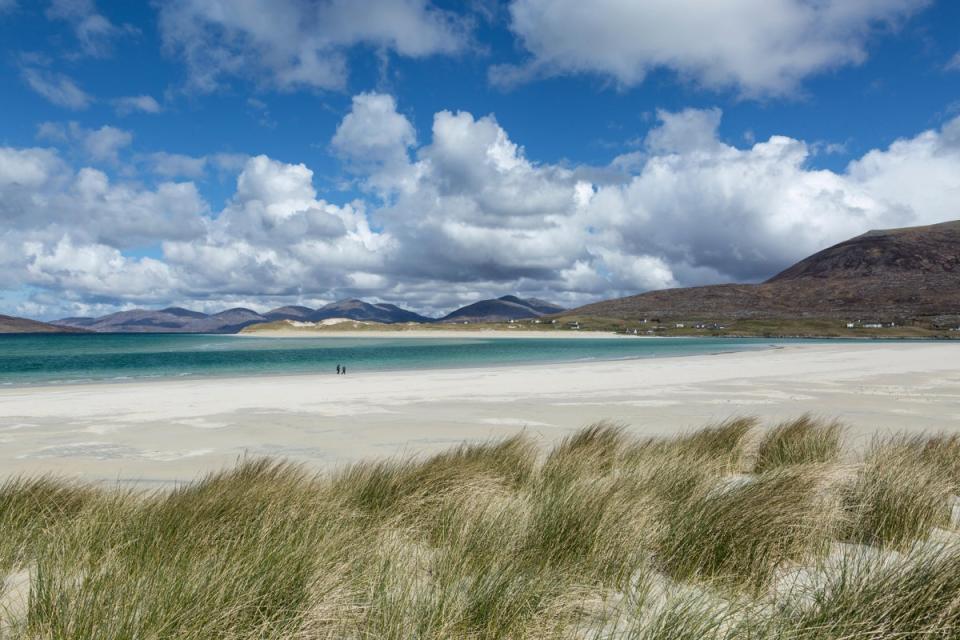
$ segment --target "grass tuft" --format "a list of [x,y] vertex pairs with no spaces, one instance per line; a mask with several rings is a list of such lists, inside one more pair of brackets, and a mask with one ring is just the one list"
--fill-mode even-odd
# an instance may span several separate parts
[[757,451],[754,472],[759,473],[782,467],[800,464],[835,462],[840,456],[842,443],[842,429],[839,423],[817,420],[807,414],[797,419],[780,424],[768,432],[760,443]]
[[917,441],[901,437],[885,440],[876,440],[868,450],[865,461],[851,484],[843,490],[843,498],[849,518],[842,535],[844,540],[870,545],[903,547],[914,541],[926,539],[933,528],[949,525],[952,481],[939,467],[924,456],[922,447],[918,447]]

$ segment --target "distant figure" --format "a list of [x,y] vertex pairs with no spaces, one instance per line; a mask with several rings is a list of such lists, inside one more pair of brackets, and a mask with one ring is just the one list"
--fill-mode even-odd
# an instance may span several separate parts
[[342,368],[342,374],[345,375],[346,373],[346,368],[345,364]]
[[340,375],[341,373],[341,365],[338,364],[336,368],[337,375]]

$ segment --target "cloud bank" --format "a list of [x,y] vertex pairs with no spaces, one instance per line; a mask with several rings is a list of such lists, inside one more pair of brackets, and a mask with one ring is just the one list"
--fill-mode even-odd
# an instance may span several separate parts
[[[514,292],[551,298],[569,305],[668,286],[763,279],[808,254],[869,229],[930,223],[956,218],[952,203],[960,202],[960,118],[865,154],[838,172],[810,167],[812,144],[780,135],[741,148],[719,139],[720,109],[661,111],[638,152],[612,159],[606,167],[570,166],[535,162],[493,116],[447,111],[435,113],[430,131],[419,135],[391,95],[368,93],[357,95],[329,144],[366,194],[362,199],[338,203],[317,192],[310,167],[262,156],[230,159],[240,166],[235,188],[223,209],[213,211],[193,183],[215,159],[155,153],[145,157],[159,179],[155,186],[115,179],[92,167],[73,168],[55,148],[0,148],[0,289],[31,288],[35,295],[25,304],[49,317],[105,306],[177,302],[212,307],[242,303],[260,308],[292,302],[315,303],[352,295],[403,303],[427,312],[441,311],[477,297]],[[65,128],[62,133],[80,140],[91,158],[127,153],[116,130]]]

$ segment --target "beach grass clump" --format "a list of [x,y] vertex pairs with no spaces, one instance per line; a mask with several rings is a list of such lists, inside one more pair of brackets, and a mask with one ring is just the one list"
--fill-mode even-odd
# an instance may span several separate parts
[[280,636],[297,630],[313,583],[322,564],[337,557],[336,546],[326,546],[337,534],[337,523],[315,509],[314,489],[308,479],[292,466],[262,461],[242,463],[236,470],[216,474],[197,484],[165,494],[146,495],[140,504],[116,519],[115,504],[87,510],[43,549],[33,562],[35,568],[26,631],[36,637],[235,637]]
[[689,434],[674,439],[671,444],[680,451],[691,456],[711,458],[723,461],[732,468],[738,468],[744,452],[745,437],[749,431],[757,426],[758,422],[756,418],[750,417],[741,417],[730,419],[695,431]]
[[921,462],[930,466],[936,473],[941,474],[949,478],[951,485],[951,491],[955,494],[960,494],[960,434],[940,434],[931,436],[915,436],[903,439],[902,445],[912,451]]
[[365,639],[671,639],[746,640],[958,637],[960,576],[960,533],[934,529],[947,526],[947,499],[955,489],[954,438],[896,438],[875,442],[860,462],[840,467],[833,424],[803,418],[779,426],[760,440],[759,473],[741,473],[753,419],[733,420],[676,438],[635,438],[623,427],[603,422],[573,434],[544,453],[526,436],[460,446],[432,456],[363,463],[321,476],[284,462],[252,458],[190,484],[151,492],[98,488],[50,478],[10,480],[0,490],[0,575],[17,574],[12,587],[0,586],[0,639],[98,638]]
[[55,478],[47,476],[34,479],[24,478],[14,478],[0,485],[0,571],[7,571],[17,564],[22,564],[35,554],[35,546],[43,541],[43,533],[55,528],[65,526],[91,503],[99,498],[99,494],[91,488],[63,482]]
[[952,481],[944,469],[923,456],[915,440],[899,436],[872,443],[854,480],[843,491],[843,500],[848,516],[842,536],[845,541],[881,546],[902,546],[927,538],[933,528],[949,525]]
[[675,505],[667,514],[657,557],[669,574],[678,580],[705,580],[756,589],[766,586],[779,567],[790,562],[798,562],[826,551],[838,516],[821,490],[821,467],[812,466],[780,470],[728,485],[703,485],[686,500]]
[[839,458],[842,447],[842,426],[834,421],[817,420],[808,414],[794,420],[784,422],[770,430],[760,442],[755,455],[754,472],[759,473],[790,465],[833,462]]
[[781,603],[776,617],[778,637],[795,638],[806,640],[864,638],[944,639],[960,637],[960,606],[957,599],[960,592],[960,546],[955,543],[931,548],[917,548],[906,554],[883,552],[864,547],[843,546],[824,568],[824,581],[802,598]]
[[501,441],[475,444],[464,444],[421,461],[410,459],[357,463],[338,473],[332,481],[332,492],[343,499],[349,507],[359,509],[371,514],[387,514],[402,501],[409,501],[437,495],[483,478],[513,487],[521,485],[531,476],[536,460],[536,449],[530,439],[521,434]]

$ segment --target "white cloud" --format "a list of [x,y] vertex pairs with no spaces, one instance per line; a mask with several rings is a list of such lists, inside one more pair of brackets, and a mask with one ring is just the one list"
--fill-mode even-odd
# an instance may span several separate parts
[[29,87],[55,105],[74,110],[80,110],[85,109],[93,102],[93,98],[79,87],[74,81],[65,74],[35,67],[24,67],[21,74]]
[[39,139],[57,143],[75,143],[88,158],[96,162],[105,162],[115,164],[119,161],[119,152],[129,146],[133,139],[133,134],[129,131],[106,125],[102,126],[98,129],[88,129],[73,121],[67,123],[43,122],[38,126],[37,135]]
[[287,295],[316,294],[349,287],[358,282],[370,283],[370,279],[358,274],[370,274],[382,270],[384,250],[390,243],[390,235],[371,231],[362,204],[338,206],[317,199],[312,183],[312,172],[303,165],[286,164],[261,155],[248,160],[237,181],[237,191],[224,211],[206,226],[206,232],[193,238],[164,244],[164,254],[169,262],[179,269],[189,290],[234,295]]
[[510,6],[511,28],[532,57],[525,65],[494,67],[490,79],[505,86],[543,75],[570,73],[593,73],[612,78],[621,85],[637,85],[654,69],[668,69],[711,89],[733,87],[746,95],[789,94],[807,75],[862,62],[867,58],[866,44],[876,26],[894,23],[929,4],[929,0],[729,0],[722,2],[703,2],[699,0],[598,0],[586,3],[578,0],[513,0]]
[[0,218],[4,224],[0,233],[14,244],[28,240],[49,242],[69,233],[74,243],[103,244],[122,250],[173,238],[193,237],[203,229],[207,206],[192,183],[163,182],[152,190],[113,181],[103,172],[87,167],[74,171],[53,150],[0,147]]
[[347,71],[345,51],[352,46],[364,45],[410,57],[455,53],[464,47],[468,38],[468,26],[454,14],[433,7],[425,0],[243,0],[232,3],[228,12],[216,0],[176,0],[161,4],[159,24],[166,50],[183,58],[188,67],[191,85],[199,91],[215,90],[227,76],[252,77],[257,83],[285,90],[300,88],[339,89],[345,85]]
[[340,123],[331,142],[332,147],[339,156],[344,159],[351,170],[368,176],[368,186],[386,191],[411,187],[416,176],[410,165],[408,151],[415,143],[416,139],[414,128],[407,118],[397,112],[394,98],[390,95],[371,93],[365,93],[354,96],[351,110]]
[[116,110],[119,115],[127,115],[134,112],[140,112],[150,114],[156,114],[161,112],[162,108],[155,98],[149,95],[140,95],[138,96],[128,96],[120,98],[115,101]]
[[84,134],[83,143],[88,155],[95,160],[114,162],[118,162],[118,152],[131,144],[133,137],[131,132],[106,125]]
[[660,125],[646,135],[645,143],[650,152],[657,154],[684,153],[688,154],[699,151],[715,152],[720,145],[717,139],[717,131],[722,115],[721,109],[715,108],[710,109],[688,109],[675,113],[662,110],[656,111]]
[[161,300],[174,294],[175,290],[171,288],[175,281],[167,264],[152,258],[133,259],[122,255],[120,251],[108,246],[97,244],[75,245],[69,235],[65,235],[54,244],[50,245],[38,242],[25,242],[23,247],[26,284],[40,287],[50,287],[80,292],[91,297],[121,298],[132,301],[141,300]]
[[162,152],[156,152],[148,155],[148,161],[153,173],[167,178],[178,177],[185,177],[198,180],[204,176],[208,160],[205,156],[197,157],[181,154]]

